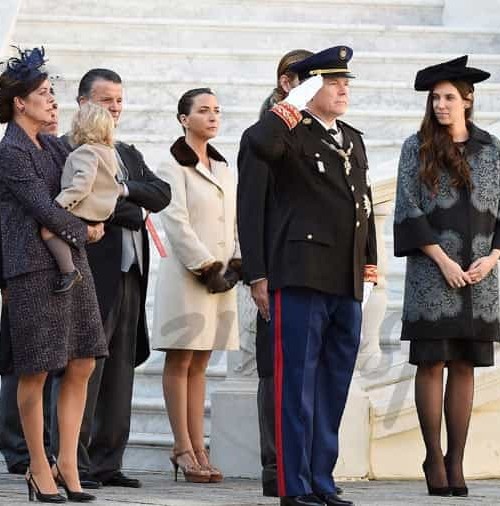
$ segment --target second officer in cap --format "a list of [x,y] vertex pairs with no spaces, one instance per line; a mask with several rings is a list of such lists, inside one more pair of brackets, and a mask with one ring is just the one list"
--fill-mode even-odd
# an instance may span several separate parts
[[[268,273],[270,296],[271,329],[274,334],[275,412],[278,493],[281,497],[281,505],[351,505],[350,501],[341,499],[336,493],[332,472],[338,456],[338,432],[347,397],[359,344],[364,281],[376,282],[376,239],[366,153],[360,132],[337,119],[347,111],[349,100],[349,80],[352,76],[347,66],[353,51],[344,45],[319,52],[293,66],[293,72],[314,76],[290,92],[285,102],[278,103],[258,122],[243,133],[239,161],[241,170],[254,159],[246,153],[252,153],[267,161],[273,173],[275,202],[274,233],[270,246]],[[246,240],[240,230],[241,242]]]

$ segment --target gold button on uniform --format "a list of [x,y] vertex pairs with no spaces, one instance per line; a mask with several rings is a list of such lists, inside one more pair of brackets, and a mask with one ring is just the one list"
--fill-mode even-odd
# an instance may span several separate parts
[[359,210],[360,205],[357,201],[355,206],[357,210],[358,208]]
[[308,241],[309,240],[313,239],[313,235],[312,234],[308,234],[307,237]]
[[355,190],[355,186],[353,185],[351,185],[351,191],[354,192]]
[[358,220],[356,223],[356,228],[359,228],[360,224],[360,223]]

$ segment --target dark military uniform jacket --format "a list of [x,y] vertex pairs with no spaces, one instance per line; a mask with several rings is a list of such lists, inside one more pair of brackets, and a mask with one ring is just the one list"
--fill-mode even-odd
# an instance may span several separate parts
[[[376,274],[376,242],[372,198],[367,174],[368,166],[364,145],[359,131],[342,122],[336,121],[342,130],[345,151],[352,145],[349,171],[345,167],[343,158],[332,149],[333,140],[323,126],[305,111],[296,125],[281,118],[278,105],[243,134],[239,157],[239,171],[249,176],[259,159],[267,162],[272,172],[273,197],[272,233],[267,233],[269,243],[266,247],[265,272],[262,272],[262,260],[255,262],[250,252],[254,249],[253,242],[259,233],[251,225],[260,210],[256,209],[247,219],[240,214],[239,233],[245,277],[249,281],[264,277],[268,277],[270,290],[286,287],[305,287],[331,294],[351,296],[362,301],[364,279],[374,281]],[[261,182],[257,177],[253,183],[258,193]],[[364,277],[367,271],[372,274],[369,278]]]

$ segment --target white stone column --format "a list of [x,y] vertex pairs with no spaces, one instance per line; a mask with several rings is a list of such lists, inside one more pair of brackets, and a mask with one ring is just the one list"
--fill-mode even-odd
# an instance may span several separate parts
[[257,309],[251,298],[249,287],[241,285],[238,288],[238,299],[240,342],[240,352],[228,352],[228,368],[226,380],[211,396],[211,432],[210,447],[211,459],[227,477],[239,477],[256,478],[260,476],[260,451],[257,403],[257,391],[258,383],[255,350],[256,324]]
[[[486,29],[487,28],[498,30],[500,25],[500,0],[445,0],[443,12],[443,25],[453,27],[465,27],[469,28],[474,27]],[[474,52],[473,47],[470,52]]]
[[387,217],[391,215],[393,205],[391,201],[374,204],[374,209],[377,239],[377,247],[378,283],[374,288],[364,308],[363,314],[362,333],[362,339],[356,367],[359,370],[375,369],[381,365],[380,332],[380,328],[386,313],[388,297],[387,296],[387,284],[386,280],[387,262],[387,256],[386,247],[384,239],[384,231]]

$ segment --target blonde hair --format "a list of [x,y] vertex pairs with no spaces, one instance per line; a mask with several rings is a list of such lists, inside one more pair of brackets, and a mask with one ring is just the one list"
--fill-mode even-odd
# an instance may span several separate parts
[[109,111],[98,105],[90,103],[84,103],[75,114],[72,123],[71,135],[73,143],[77,145],[88,144],[103,144],[113,146],[114,136],[114,121]]

